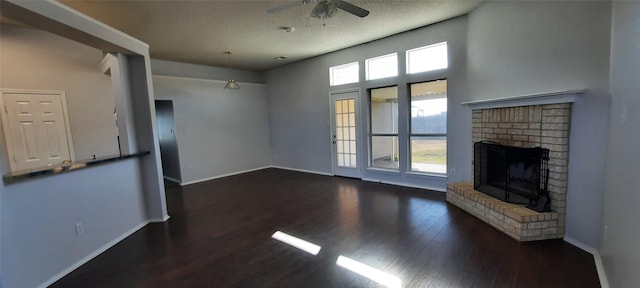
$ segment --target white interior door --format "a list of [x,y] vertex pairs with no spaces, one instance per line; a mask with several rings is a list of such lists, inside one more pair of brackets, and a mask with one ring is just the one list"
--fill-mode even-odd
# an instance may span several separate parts
[[59,164],[66,160],[71,161],[70,134],[66,110],[66,101],[63,92],[23,91],[2,91],[2,98],[4,106],[3,121],[3,126],[5,134],[5,139],[8,149],[10,167],[12,171],[41,168]]
[[332,139],[332,162],[334,174],[340,176],[361,178],[360,158],[359,153],[359,118],[358,107],[359,91],[353,91],[349,92],[339,92],[331,93],[331,115],[332,123],[331,127]]

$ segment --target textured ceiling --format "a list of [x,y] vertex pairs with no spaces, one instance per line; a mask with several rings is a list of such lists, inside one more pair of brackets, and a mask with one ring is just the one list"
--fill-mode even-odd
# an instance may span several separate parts
[[[143,1],[83,1],[73,0],[60,2],[149,44],[151,58],[191,63],[260,71],[378,39],[468,13],[480,4],[482,0],[451,0],[429,1],[352,0],[348,2],[369,10],[370,15],[362,19],[340,10],[334,17],[324,20],[308,17],[315,3],[302,5],[275,13],[267,13],[266,9],[301,0],[285,1],[221,1],[217,0],[199,1]],[[294,32],[286,32],[280,27],[294,27]],[[224,51],[233,51],[230,61]],[[279,56],[286,56],[286,60],[274,60]]]

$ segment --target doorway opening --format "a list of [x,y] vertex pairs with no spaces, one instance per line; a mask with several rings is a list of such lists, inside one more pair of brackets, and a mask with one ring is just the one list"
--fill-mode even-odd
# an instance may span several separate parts
[[163,177],[168,180],[178,183],[182,183],[181,176],[178,145],[177,138],[175,129],[173,101],[171,100],[155,100],[156,115],[156,119],[158,130],[159,143],[163,173]]

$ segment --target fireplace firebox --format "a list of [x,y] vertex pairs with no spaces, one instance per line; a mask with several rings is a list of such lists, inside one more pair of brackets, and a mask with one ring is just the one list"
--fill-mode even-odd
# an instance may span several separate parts
[[528,208],[541,212],[550,212],[550,200],[547,188],[549,171],[548,167],[549,149],[539,147],[529,148],[509,146],[490,141],[479,141],[474,144],[474,189],[506,202],[520,204],[526,204]]

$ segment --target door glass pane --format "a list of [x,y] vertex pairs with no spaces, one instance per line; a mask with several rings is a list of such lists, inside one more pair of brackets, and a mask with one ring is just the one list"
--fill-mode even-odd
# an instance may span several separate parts
[[397,86],[381,88],[371,90],[371,125],[373,134],[393,134],[397,133],[398,129],[397,113],[398,109],[398,103]]
[[336,133],[336,147],[338,162],[337,161],[338,167],[349,167],[353,168],[357,167],[356,156],[357,145],[356,132],[355,99],[345,99],[343,100],[336,100],[336,125],[335,129]]

